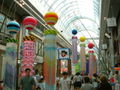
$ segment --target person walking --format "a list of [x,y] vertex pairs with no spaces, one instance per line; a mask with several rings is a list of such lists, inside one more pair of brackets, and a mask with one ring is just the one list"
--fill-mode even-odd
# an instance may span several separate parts
[[60,90],[69,90],[70,88],[70,79],[68,77],[68,73],[67,72],[63,72],[62,74],[63,76],[60,80]]
[[112,86],[111,86],[109,82],[108,84],[108,80],[106,76],[102,76],[100,77],[101,83],[98,85],[97,90],[112,90]]
[[95,90],[93,86],[90,82],[90,78],[88,77],[84,77],[83,82],[81,89],[82,90]]
[[115,90],[120,90],[120,75],[118,71],[116,71],[115,76],[116,81]]
[[4,81],[0,81],[0,90],[3,90],[3,84],[2,86],[3,82]]
[[92,84],[95,89],[96,90],[96,87],[97,89],[99,82],[100,84],[100,81],[97,74],[95,73],[94,72],[92,79]]
[[35,82],[33,77],[31,76],[30,75],[30,71],[31,71],[28,67],[26,70],[25,68],[26,76],[21,78],[20,85],[20,90],[35,90]]
[[74,83],[74,86],[75,90],[80,90],[82,83],[82,77],[79,72],[77,73],[76,74],[73,79]]
[[41,88],[41,90],[45,90],[45,85],[44,78],[41,78],[39,81],[37,87],[38,85],[37,89],[38,87]]

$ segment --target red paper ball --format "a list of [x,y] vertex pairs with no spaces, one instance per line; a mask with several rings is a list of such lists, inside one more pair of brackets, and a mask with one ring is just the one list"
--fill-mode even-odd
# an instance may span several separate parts
[[93,43],[89,43],[88,46],[88,48],[92,49],[94,46],[94,44]]
[[33,17],[29,16],[25,18],[24,18],[23,22],[23,26],[27,29],[29,30],[33,30],[33,28],[37,26],[37,20]]

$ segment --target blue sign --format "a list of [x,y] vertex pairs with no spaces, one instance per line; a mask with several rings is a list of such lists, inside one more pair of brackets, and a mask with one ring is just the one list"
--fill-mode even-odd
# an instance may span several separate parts
[[70,49],[68,48],[58,48],[58,60],[69,60],[70,58]]

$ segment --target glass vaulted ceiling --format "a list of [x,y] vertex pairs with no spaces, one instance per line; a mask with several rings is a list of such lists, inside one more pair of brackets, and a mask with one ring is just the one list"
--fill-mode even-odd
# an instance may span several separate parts
[[92,42],[96,43],[97,47],[98,46],[99,40],[99,32],[98,28],[99,26],[100,10],[100,0],[29,0],[40,12],[41,13],[44,15],[49,11],[53,11],[57,13],[59,17],[59,19],[55,27],[69,42],[73,34],[71,34],[71,33],[73,29],[76,29],[78,32],[77,37],[78,35],[78,38],[82,36],[85,36],[86,38],[90,38],[89,41],[87,39],[87,42],[89,42],[92,40]]

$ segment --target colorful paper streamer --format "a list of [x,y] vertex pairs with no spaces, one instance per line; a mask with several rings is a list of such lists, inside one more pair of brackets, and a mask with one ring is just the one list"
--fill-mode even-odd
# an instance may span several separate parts
[[90,53],[89,60],[89,75],[91,79],[92,77],[92,75],[97,72],[96,59],[95,55],[93,54],[95,53]]
[[24,42],[23,52],[22,65],[21,63],[22,72],[22,76],[25,76],[25,69],[27,68],[31,69],[31,74],[32,76],[34,71],[33,70],[34,65],[35,51],[35,42],[33,41],[24,41],[23,44]]
[[74,36],[72,38],[72,56],[73,64],[76,64],[78,62],[77,57],[78,53],[77,52],[77,38],[78,37]]
[[44,47],[44,69],[45,83],[45,89],[48,90],[56,90],[56,61],[57,63],[56,57],[57,53],[56,55],[57,51],[56,42],[56,35],[54,34],[47,34],[46,36],[45,34]]
[[10,43],[7,43],[6,50],[5,59],[4,57],[5,61],[4,59],[5,65],[5,66],[4,69],[5,67],[4,72],[4,90],[16,90],[16,68],[17,54],[17,44],[12,42],[8,42]]
[[80,44],[81,49],[80,50],[80,55],[81,59],[80,57],[81,61],[81,71],[84,72],[86,71],[86,62],[85,49],[85,44]]

